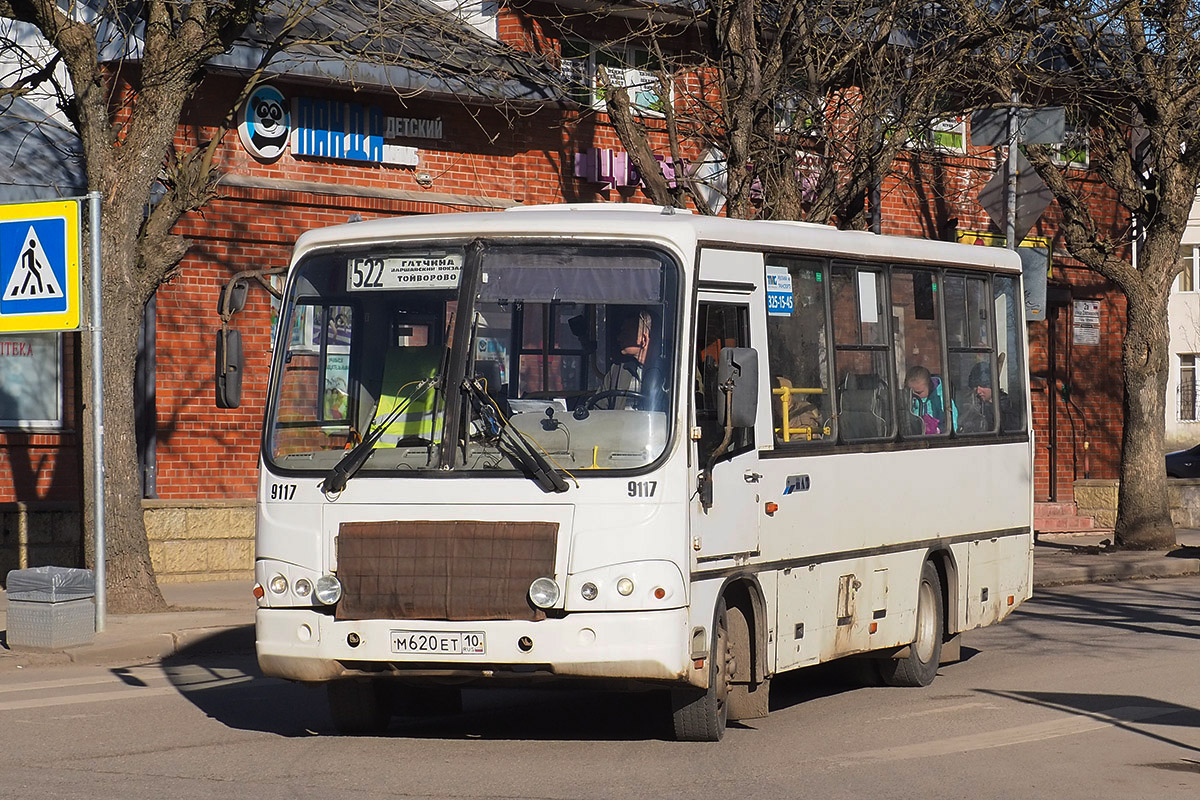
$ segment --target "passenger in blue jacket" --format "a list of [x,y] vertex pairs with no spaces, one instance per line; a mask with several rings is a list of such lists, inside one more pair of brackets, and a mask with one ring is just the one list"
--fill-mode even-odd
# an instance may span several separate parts
[[[906,374],[906,384],[910,392],[909,413],[918,421],[912,427],[917,434],[930,435],[943,433],[945,429],[945,404],[941,379],[933,375],[925,366],[917,365],[909,368]],[[951,402],[952,416],[957,419],[957,410]]]

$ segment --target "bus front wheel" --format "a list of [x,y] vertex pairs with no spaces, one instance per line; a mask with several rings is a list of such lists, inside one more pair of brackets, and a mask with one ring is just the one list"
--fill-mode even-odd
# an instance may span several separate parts
[[877,661],[881,678],[888,685],[906,687],[921,687],[929,685],[935,678],[939,666],[944,632],[941,583],[938,572],[933,563],[926,561],[923,566],[918,589],[916,615],[916,635],[904,658],[884,658]]
[[733,651],[730,647],[726,605],[723,597],[718,603],[714,618],[714,627],[710,656],[708,660],[709,676],[708,689],[702,692],[695,690],[674,690],[671,694],[675,738],[680,741],[698,741],[715,742],[721,739],[725,731],[728,714],[728,700],[733,669]]
[[391,717],[389,706],[381,682],[375,678],[338,680],[327,683],[327,695],[330,713],[335,727],[339,733],[347,735],[364,735],[379,734],[386,731]]

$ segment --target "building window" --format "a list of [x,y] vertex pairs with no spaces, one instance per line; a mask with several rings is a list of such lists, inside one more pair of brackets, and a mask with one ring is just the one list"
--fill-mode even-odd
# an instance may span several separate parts
[[22,334],[6,334],[0,337],[0,427],[26,429],[61,428],[63,424],[61,353],[60,335],[56,333],[26,333]]
[[960,116],[936,118],[923,125],[914,126],[905,146],[910,149],[930,149],[946,153],[959,154],[965,153],[966,133],[966,116]]
[[1179,368],[1180,374],[1178,392],[1178,420],[1183,421],[1194,421],[1198,420],[1197,409],[1197,375],[1196,370],[1197,358],[1196,354],[1179,354]]
[[807,137],[816,138],[824,133],[828,102],[824,97],[807,97],[799,93],[785,93],[774,99],[775,129],[778,134],[792,134]]
[[582,104],[601,111],[605,110],[605,94],[608,87],[621,87],[628,90],[632,108],[636,113],[646,116],[658,116],[662,114],[664,101],[661,96],[659,75],[654,69],[652,56],[646,49],[626,46],[603,46],[579,40],[570,39],[562,42],[561,78],[572,88],[571,97]]
[[1088,170],[1090,163],[1090,139],[1086,130],[1081,127],[1068,125],[1065,130],[1063,143],[1051,144],[1052,161],[1057,165],[1080,170]]
[[1197,266],[1200,261],[1200,247],[1193,245],[1183,245],[1180,249],[1181,270],[1176,285],[1177,292],[1196,292],[1197,278]]

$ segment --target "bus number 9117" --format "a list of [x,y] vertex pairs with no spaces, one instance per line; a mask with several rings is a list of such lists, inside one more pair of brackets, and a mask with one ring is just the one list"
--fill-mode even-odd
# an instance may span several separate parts
[[290,500],[294,499],[297,488],[297,484],[290,484],[272,483],[270,487],[270,500]]
[[655,493],[657,485],[657,481],[636,481],[632,480],[628,482],[627,489],[628,496],[632,498],[646,498],[653,497]]

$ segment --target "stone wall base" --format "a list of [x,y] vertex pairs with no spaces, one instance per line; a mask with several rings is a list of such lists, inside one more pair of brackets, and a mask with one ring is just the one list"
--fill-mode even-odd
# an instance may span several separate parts
[[[1074,487],[1074,496],[1079,513],[1094,517],[1098,527],[1111,528],[1115,526],[1119,481],[1114,479],[1108,480],[1075,480]],[[1170,510],[1173,524],[1179,528],[1200,528],[1200,479],[1167,479],[1170,502]]]
[[178,501],[146,500],[143,505],[152,563],[160,583],[251,579],[254,573],[254,546],[255,506],[253,500],[209,501]]
[[5,581],[10,570],[52,565],[70,567],[82,567],[82,524],[78,509],[67,504],[11,502],[0,504],[0,581]]
[[[254,500],[212,501],[178,501],[146,500],[143,505],[151,558],[158,581],[162,583],[249,579],[253,578],[255,510]],[[46,504],[0,503],[0,586],[10,570],[42,566],[83,567],[83,548],[84,534],[79,510],[66,504]]]

